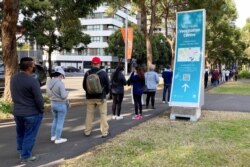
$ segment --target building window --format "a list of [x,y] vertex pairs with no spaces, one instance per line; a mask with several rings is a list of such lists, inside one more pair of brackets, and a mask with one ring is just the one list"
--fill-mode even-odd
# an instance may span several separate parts
[[98,49],[96,48],[89,48],[88,50],[88,54],[92,56],[94,56],[98,55]]
[[92,14],[87,16],[87,19],[96,19],[103,18],[103,13],[94,13]]
[[101,27],[100,25],[88,25],[87,28],[88,31],[94,31],[101,30],[100,26]]
[[107,42],[108,40],[108,36],[103,36],[103,42]]
[[100,42],[100,38],[101,40],[100,36],[92,36],[91,38],[91,42]]
[[117,21],[123,22],[123,18],[115,14],[114,17],[114,19],[119,20]]

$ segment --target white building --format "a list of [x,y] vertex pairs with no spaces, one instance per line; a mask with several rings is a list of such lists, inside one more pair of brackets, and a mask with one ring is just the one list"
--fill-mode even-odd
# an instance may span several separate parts
[[[110,35],[119,28],[124,26],[126,18],[131,22],[137,24],[136,15],[130,15],[125,13],[130,13],[130,7],[125,7],[118,11],[112,16],[108,16],[105,12],[108,6],[102,5],[95,10],[92,15],[87,16],[86,18],[80,19],[81,23],[86,28],[82,31],[91,36],[91,43],[87,47],[87,49],[83,50],[79,50],[76,48],[71,50],[71,52],[52,52],[52,60],[54,65],[59,65],[65,67],[71,66],[82,69],[86,69],[90,68],[91,62],[90,62],[94,56],[99,56],[101,59],[103,64],[101,64],[107,68],[111,67],[110,66],[110,62],[116,62],[119,60],[116,58],[105,54],[104,48],[108,47],[107,41]],[[44,60],[47,60],[47,55],[44,55]]]

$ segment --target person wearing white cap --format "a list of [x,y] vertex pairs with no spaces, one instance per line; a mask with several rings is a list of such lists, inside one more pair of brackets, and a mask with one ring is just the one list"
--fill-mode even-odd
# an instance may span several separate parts
[[53,116],[53,120],[51,130],[51,141],[55,142],[55,144],[58,144],[66,142],[68,140],[65,138],[61,138],[65,117],[67,113],[68,109],[67,101],[68,93],[65,88],[65,86],[62,80],[65,76],[65,73],[62,67],[58,66],[57,66],[52,74],[52,79],[48,81],[47,88],[47,93],[51,100],[51,109]]

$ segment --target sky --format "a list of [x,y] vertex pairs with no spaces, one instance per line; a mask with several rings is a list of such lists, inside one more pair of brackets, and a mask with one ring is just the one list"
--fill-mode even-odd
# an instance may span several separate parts
[[246,24],[246,20],[249,16],[250,18],[250,0],[235,0],[235,2],[238,14],[238,19],[236,21],[236,26],[240,28],[241,28]]

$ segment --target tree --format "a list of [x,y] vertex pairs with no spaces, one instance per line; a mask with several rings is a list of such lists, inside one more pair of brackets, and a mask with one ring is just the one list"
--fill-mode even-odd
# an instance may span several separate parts
[[91,40],[86,36],[82,36],[81,32],[82,28],[80,25],[79,18],[84,17],[88,14],[92,12],[92,10],[100,4],[103,0],[94,0],[96,1],[88,0],[83,1],[79,0],[72,1],[66,0],[24,0],[20,1],[20,7],[18,0],[2,0],[3,8],[1,8],[3,16],[1,26],[2,39],[3,57],[3,62],[5,66],[5,84],[4,99],[11,102],[10,89],[10,78],[17,72],[18,62],[17,64],[16,43],[16,38],[17,24],[19,12],[23,14],[25,18],[22,23],[26,30],[24,34],[28,40],[36,40],[40,46],[48,45],[48,53],[50,53],[54,50],[65,49],[69,49],[75,45],[80,41],[84,44],[86,44]]
[[9,90],[10,84],[10,80],[11,76],[15,74],[17,71],[18,64],[17,64],[16,43],[16,28],[18,17],[19,2],[18,0],[12,1],[14,0],[4,0],[3,3],[3,15],[1,27],[2,37],[2,39],[3,61],[5,69],[5,89],[4,94],[3,96],[6,101],[11,101],[10,88]]
[[[153,32],[155,28],[159,21],[159,18],[157,14],[156,16],[156,12],[159,7],[160,4],[156,2],[158,1],[156,0],[124,0],[119,0],[115,1],[109,0],[111,1],[108,1],[110,5],[110,10],[113,12],[122,7],[130,3],[134,9],[135,10],[141,13],[141,29],[145,36],[146,40],[146,48],[147,52],[146,53],[147,66],[149,69],[149,65],[152,64],[152,60],[153,60],[151,40],[150,39],[153,34]],[[149,16],[149,20],[148,18]]]
[[22,23],[26,30],[24,34],[29,41],[33,41],[36,40],[37,44],[48,53],[49,73],[51,73],[52,64],[51,63],[51,55],[54,50],[69,50],[78,45],[81,44],[81,47],[86,47],[91,41],[90,36],[82,32],[83,28],[81,25],[79,18],[84,17],[92,11],[96,7],[100,4],[101,1],[89,1],[85,2],[81,1],[55,0],[39,1],[31,2],[28,0],[22,1],[22,9],[21,11],[24,16],[24,19]]
[[152,63],[155,64],[159,67],[163,66],[163,67],[171,63],[171,52],[170,48],[167,44],[166,41],[166,37],[161,33],[155,33],[157,34],[153,34],[151,38],[152,50],[153,58]]
[[250,64],[250,18],[248,18],[245,25],[244,26],[241,31],[241,42],[242,40],[244,47],[245,45],[244,50],[244,55],[242,59],[246,61],[244,62],[249,64],[248,65]]
[[[121,30],[119,29],[113,33],[109,38],[108,41],[108,45],[109,45],[105,50],[105,51],[107,54],[111,54],[113,56],[117,56],[121,63],[124,58],[125,53],[125,46],[124,41],[121,34]],[[133,47],[132,58],[137,59],[139,59],[145,62],[145,57],[142,56],[145,55],[146,51],[145,38],[143,34],[140,30],[136,25],[130,25],[133,29],[134,36],[133,43]]]
[[[163,34],[159,33],[161,34],[153,34],[151,38],[150,39],[152,46],[152,52],[153,56],[152,63],[157,64],[158,68],[160,66],[166,65],[170,60],[170,51],[165,42],[165,38]],[[133,49],[133,53],[132,58],[139,60],[140,63],[145,64],[147,62],[145,54],[146,54],[146,44],[145,46],[146,40],[144,35],[141,31],[136,25],[133,25],[134,32]],[[109,37],[108,44],[109,46],[105,50],[107,54],[111,54],[112,56],[116,56],[119,58],[120,62],[124,59],[124,41],[123,41],[120,29],[115,32]]]

